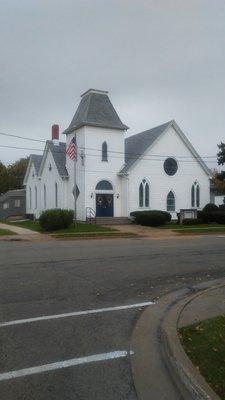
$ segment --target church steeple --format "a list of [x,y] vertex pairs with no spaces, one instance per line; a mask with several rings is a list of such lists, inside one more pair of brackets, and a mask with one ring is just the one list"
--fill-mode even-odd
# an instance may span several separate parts
[[83,126],[88,126],[101,127],[120,130],[126,130],[130,128],[123,124],[115,110],[108,96],[108,92],[94,89],[90,89],[82,94],[80,103],[74,116],[69,126],[63,133],[67,134]]

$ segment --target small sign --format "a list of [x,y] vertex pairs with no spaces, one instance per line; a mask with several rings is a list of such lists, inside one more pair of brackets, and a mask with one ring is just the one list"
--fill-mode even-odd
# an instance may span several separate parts
[[[76,199],[77,199],[80,193],[80,191],[77,185],[76,185]],[[74,195],[75,193],[74,187],[72,192],[74,197],[75,197]]]

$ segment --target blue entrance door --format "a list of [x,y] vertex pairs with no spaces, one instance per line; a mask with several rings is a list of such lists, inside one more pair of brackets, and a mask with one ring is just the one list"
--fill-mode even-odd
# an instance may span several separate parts
[[113,217],[114,212],[113,211],[113,194],[96,194],[96,216],[99,217]]

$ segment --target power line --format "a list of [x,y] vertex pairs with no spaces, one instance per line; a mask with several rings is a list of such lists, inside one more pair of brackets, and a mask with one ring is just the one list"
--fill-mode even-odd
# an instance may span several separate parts
[[[20,139],[29,140],[37,142],[46,143],[46,141],[44,140],[32,138],[24,137],[22,136],[5,133],[0,132],[0,136],[1,135],[18,138]],[[193,158],[194,160],[199,159],[206,159],[211,158],[217,160],[217,157],[215,156],[200,156],[196,157],[192,156],[181,156],[181,155],[177,157],[180,158]],[[88,150],[101,152],[102,150],[100,149],[84,147],[80,147],[78,146],[77,145],[78,149],[84,150]],[[135,158],[134,156],[136,156],[138,157],[143,155],[141,153],[127,152],[126,153],[128,156],[129,154]],[[171,156],[165,155],[152,154],[147,157],[169,157]],[[123,154],[125,153],[121,151],[119,151],[109,150],[108,153]],[[40,149],[31,149],[32,151],[34,150],[41,151]],[[26,149],[26,148],[19,148],[22,149]],[[17,148],[16,146],[12,148]],[[27,148],[27,150],[29,150],[29,148]],[[3,147],[3,145],[0,146]]]
[[0,135],[8,136],[11,137],[18,138],[22,139],[27,140],[38,142],[42,142],[45,143],[45,141],[43,140],[33,138],[29,138],[17,135],[9,134],[0,132]]
[[[157,156],[152,155],[144,156],[142,154],[142,157],[129,157],[129,160],[133,159],[134,160],[154,161],[156,161],[160,162],[165,160],[165,157],[171,157],[169,156],[162,156],[157,155],[158,158],[152,158]],[[43,149],[31,148],[15,146],[7,145],[0,145],[0,147],[7,148],[9,148],[21,150],[38,151],[42,152],[45,150]],[[188,163],[195,162],[195,161],[203,158],[199,157],[199,158],[192,157],[192,160],[186,159],[188,160],[182,159],[180,159],[180,156],[176,157],[176,158],[178,162]],[[91,154],[87,153],[86,152],[85,157],[94,157],[99,158],[99,154]],[[58,150],[54,149],[55,150],[51,150],[51,152],[56,153],[63,153],[65,152],[59,149]],[[211,163],[216,164],[214,163],[218,160],[216,159],[214,160],[207,160],[207,163]],[[121,160],[121,157],[113,156],[112,154],[111,158],[116,158]],[[124,154],[121,152],[114,152],[120,154]]]

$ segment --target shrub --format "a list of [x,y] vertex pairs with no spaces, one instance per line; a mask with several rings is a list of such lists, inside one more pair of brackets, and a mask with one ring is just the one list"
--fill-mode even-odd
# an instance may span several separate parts
[[203,223],[210,223],[215,222],[214,215],[214,213],[218,211],[219,209],[216,205],[212,203],[208,203],[203,209],[202,211],[198,211],[198,219],[201,219]]
[[221,211],[220,210],[212,212],[213,223],[214,222],[215,222],[219,224],[225,224],[225,211],[221,210]]
[[182,222],[183,225],[197,225],[202,224],[202,220],[201,219],[191,218],[185,218],[187,219],[183,219]]
[[40,226],[43,231],[54,231],[67,228],[72,224],[73,220],[74,213],[72,210],[54,209],[50,209],[52,210],[47,210],[42,213],[39,219]]
[[221,204],[223,205],[219,205],[219,211],[222,211],[220,210],[225,211],[225,204]]
[[208,213],[213,212],[218,210],[218,206],[216,206],[216,205],[212,203],[208,203],[203,209],[202,211],[205,213]]
[[135,223],[146,226],[159,226],[171,221],[171,217],[170,213],[162,211],[156,210],[151,210],[149,211],[142,211],[132,212],[131,214],[135,219]]

